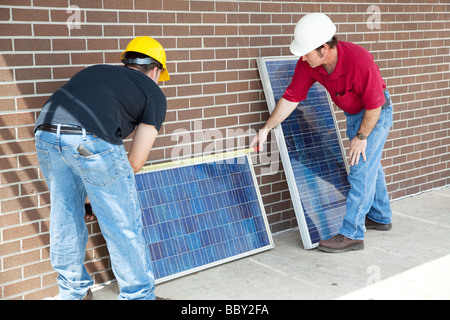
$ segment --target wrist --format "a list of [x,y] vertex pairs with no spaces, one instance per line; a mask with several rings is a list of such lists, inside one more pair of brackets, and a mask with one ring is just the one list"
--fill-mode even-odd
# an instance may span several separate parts
[[356,136],[359,140],[367,140],[368,137],[363,133],[362,132],[358,132]]

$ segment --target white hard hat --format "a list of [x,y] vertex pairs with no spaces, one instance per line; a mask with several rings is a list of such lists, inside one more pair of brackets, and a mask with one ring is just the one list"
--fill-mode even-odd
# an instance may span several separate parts
[[321,13],[312,13],[306,15],[299,20],[295,28],[294,35],[294,39],[290,47],[292,53],[297,56],[302,56],[314,50],[332,39],[336,32],[336,27],[329,17]]

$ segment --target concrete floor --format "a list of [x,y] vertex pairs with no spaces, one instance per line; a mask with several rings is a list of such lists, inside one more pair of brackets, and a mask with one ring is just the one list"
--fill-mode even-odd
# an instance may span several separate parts
[[[393,218],[393,229],[387,232],[367,230],[364,250],[339,254],[324,253],[316,249],[307,251],[303,249],[298,229],[274,235],[275,248],[261,253],[157,285],[155,291],[158,296],[180,300],[286,300],[309,299],[450,299],[450,230],[450,187],[392,202]],[[118,293],[117,283],[93,287],[94,300],[115,300]]]

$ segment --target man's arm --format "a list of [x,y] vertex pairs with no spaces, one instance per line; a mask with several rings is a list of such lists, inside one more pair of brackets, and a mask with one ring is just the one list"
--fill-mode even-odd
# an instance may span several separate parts
[[268,134],[270,130],[271,130],[283,121],[292,113],[299,103],[300,102],[291,102],[283,98],[281,98],[278,103],[273,112],[263,127],[253,139],[250,145],[251,149],[259,144],[259,151],[263,151],[263,145],[267,139]]
[[137,126],[132,142],[130,150],[128,154],[128,159],[135,173],[136,173],[142,168],[148,157],[150,151],[156,139],[158,132],[155,127],[155,126],[142,123]]
[[[369,110],[365,110],[361,124],[358,133],[361,133],[368,137],[377,123],[381,112],[381,107],[375,109]],[[360,155],[361,153],[365,162],[366,160],[366,155],[365,151],[367,146],[367,140],[360,140],[355,136],[350,143],[350,148],[348,154],[349,162],[351,166],[359,163]]]
[[378,122],[381,111],[381,107],[378,108],[370,110],[365,110],[363,117],[358,133],[362,133],[367,137],[368,137]]

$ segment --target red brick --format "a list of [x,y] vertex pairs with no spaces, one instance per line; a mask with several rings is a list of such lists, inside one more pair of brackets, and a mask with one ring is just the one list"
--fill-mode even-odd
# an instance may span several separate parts
[[[81,8],[97,8],[101,9],[103,4],[102,5],[103,0],[70,0],[70,4],[73,5],[75,5]],[[57,0],[52,0],[55,1]]]
[[2,37],[13,36],[31,36],[32,34],[32,29],[31,25],[23,24],[7,23],[9,24],[1,24],[0,32],[0,36]]
[[51,54],[47,53],[36,53],[35,56],[35,64],[38,65],[46,65],[50,66],[59,65],[65,65],[69,64],[70,59],[70,55],[65,53],[59,54],[55,53]]
[[135,0],[135,9],[137,9],[142,10],[140,9],[149,10],[162,10],[162,4],[163,0],[154,0],[150,1],[144,0]]
[[[16,84],[0,84],[0,96],[6,97],[7,96],[15,96],[27,94],[33,94],[34,92],[34,88],[32,83],[18,83]],[[1,120],[1,115],[0,118]]]
[[15,72],[15,76],[17,81],[24,80],[32,80],[43,79],[47,79],[51,78],[51,69],[49,68],[35,68],[29,69],[31,68],[27,68],[25,69],[16,69]]
[[86,40],[84,39],[66,38],[68,39],[54,39],[52,40],[52,44],[53,50],[58,51],[69,51],[86,50]]
[[103,0],[103,8],[106,9],[133,9],[133,0]]
[[102,22],[110,22],[114,23],[118,21],[117,15],[116,13],[112,13],[109,11],[86,11],[86,20],[88,23],[91,22],[101,23]]
[[163,10],[167,10],[184,11],[188,11],[189,9],[189,3],[188,1],[180,0],[173,0],[169,1],[163,1]]
[[0,8],[0,21],[9,21],[10,19],[10,9],[8,8]]
[[33,0],[33,4],[34,6],[53,7],[60,7],[67,8],[68,6],[68,0]]
[[30,9],[12,9],[12,17],[14,21],[49,21],[49,17],[48,10]]

